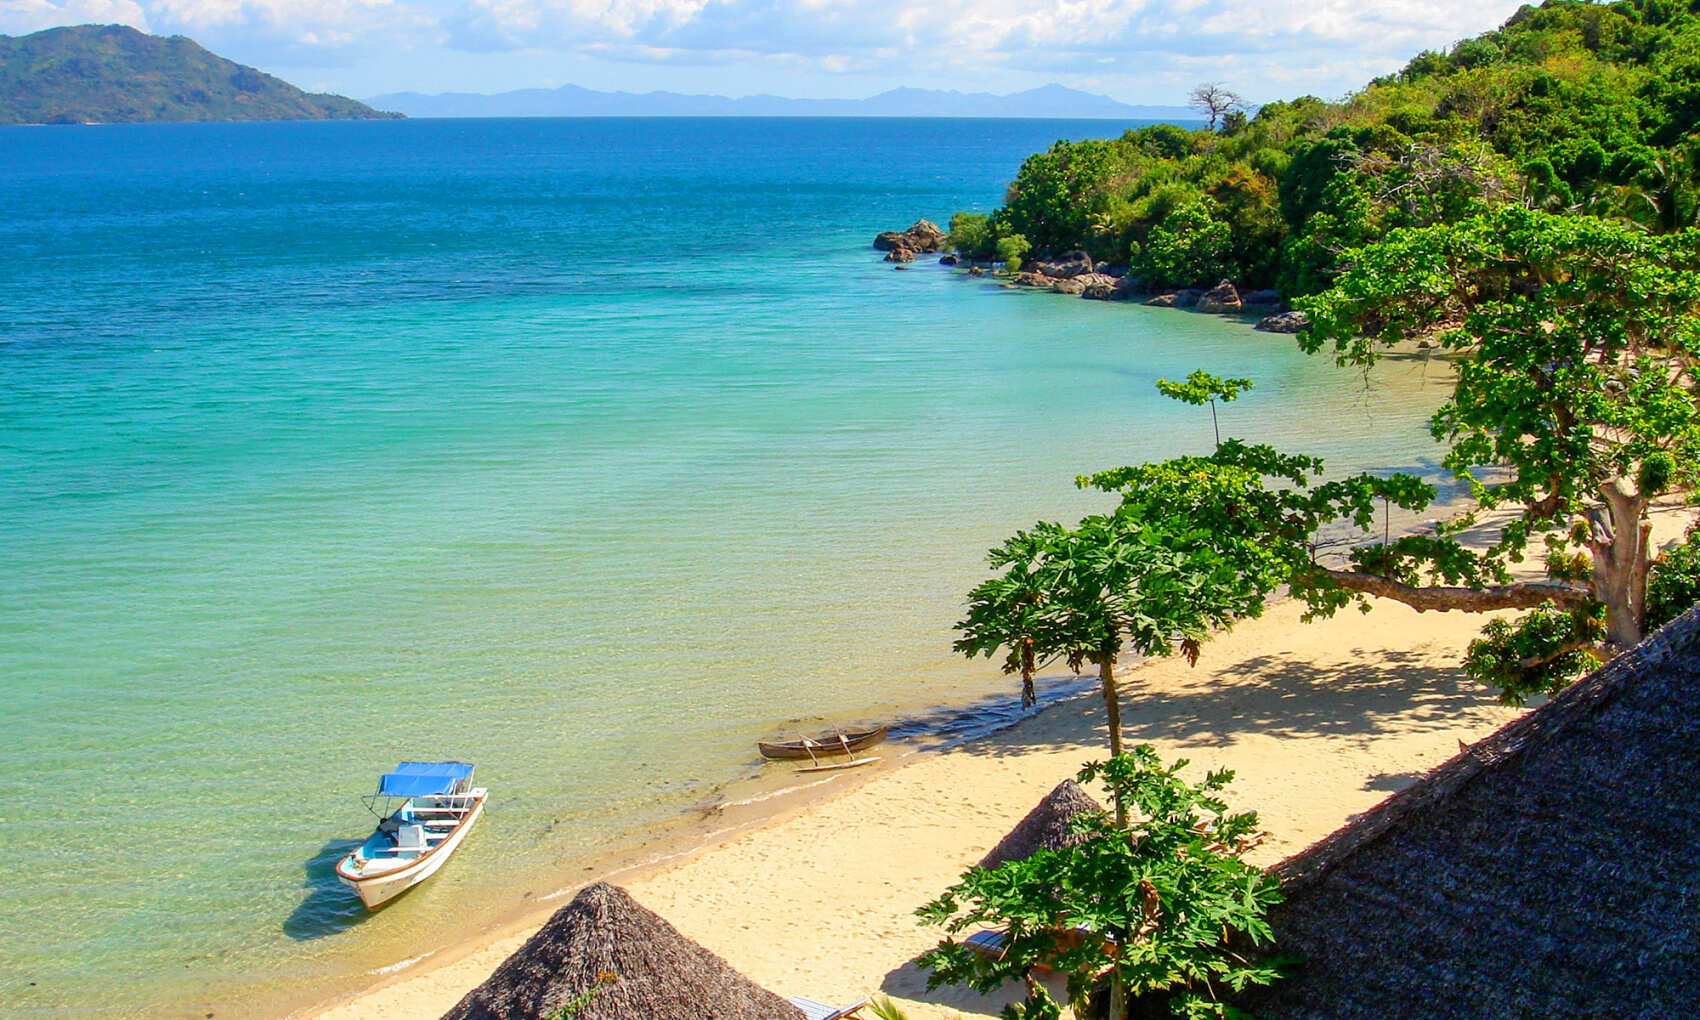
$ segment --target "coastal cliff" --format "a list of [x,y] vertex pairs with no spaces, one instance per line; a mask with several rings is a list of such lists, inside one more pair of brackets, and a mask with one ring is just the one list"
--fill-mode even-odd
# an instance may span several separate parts
[[222,58],[183,36],[157,37],[120,25],[53,28],[20,37],[0,36],[0,124],[384,119],[401,117],[336,94],[311,94],[253,68]]

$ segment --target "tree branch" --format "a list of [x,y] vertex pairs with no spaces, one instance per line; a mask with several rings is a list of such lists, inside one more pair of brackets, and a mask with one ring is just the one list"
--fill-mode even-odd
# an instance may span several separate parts
[[1309,572],[1310,579],[1323,579],[1345,589],[1401,602],[1419,611],[1450,611],[1481,612],[1517,608],[1534,608],[1549,601],[1566,608],[1578,607],[1593,598],[1590,589],[1554,581],[1526,582],[1480,588],[1439,586],[1419,587],[1364,572],[1339,570],[1313,565]]
[[1587,640],[1577,640],[1563,645],[1542,655],[1525,658],[1519,661],[1518,666],[1524,670],[1531,670],[1548,664],[1572,652],[1585,651],[1599,663],[1604,663],[1608,656],[1597,641]]

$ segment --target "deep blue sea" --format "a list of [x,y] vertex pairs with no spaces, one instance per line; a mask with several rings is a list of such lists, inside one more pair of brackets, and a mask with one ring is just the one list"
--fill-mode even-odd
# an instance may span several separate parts
[[[924,261],[898,273],[869,246],[875,232],[997,205],[1023,156],[1057,140],[1119,133],[1113,122],[858,120],[507,120],[0,128],[0,848],[0,1009],[19,1015],[263,1015],[322,998],[460,937],[758,775],[753,740],[829,724],[902,718],[1012,690],[993,664],[952,658],[949,631],[988,545],[1040,517],[1071,518],[1103,504],[1071,485],[1077,473],[1209,446],[1208,413],[1159,399],[1152,382],[1197,368],[1256,378],[1257,389],[1222,412],[1226,431],[1326,455],[1341,469],[1420,466],[1432,449],[1422,421],[1442,392],[1428,365],[1400,361],[1365,379],[1230,319],[1000,289]],[[370,918],[330,878],[329,865],[371,826],[359,798],[395,760],[426,757],[476,761],[492,805],[464,850],[428,884]]]

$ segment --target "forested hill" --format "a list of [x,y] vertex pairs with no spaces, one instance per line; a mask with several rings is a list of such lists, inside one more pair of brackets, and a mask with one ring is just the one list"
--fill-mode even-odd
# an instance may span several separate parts
[[21,37],[0,36],[0,124],[180,121],[371,119],[397,117],[348,98],[329,94],[310,94],[258,70],[218,57],[184,36],[156,37],[119,25],[53,28]]
[[1398,73],[1376,80],[1340,103],[1308,97],[1263,105],[1252,118],[1232,112],[1211,131],[1158,126],[1126,132],[1119,140],[1062,143],[1025,161],[1002,207],[987,218],[957,214],[951,245],[985,258],[1030,244],[1036,254],[1083,248],[1099,260],[1124,264],[1149,288],[1207,286],[1226,276],[1247,287],[1277,286],[1288,297],[1321,291],[1339,270],[1342,254],[1399,226],[1453,221],[1502,203],[1626,219],[1657,233],[1695,225],[1700,186],[1700,0],[1626,0],[1610,4],[1555,0],[1537,8],[1524,6],[1499,29],[1457,44],[1445,53],[1421,53]]

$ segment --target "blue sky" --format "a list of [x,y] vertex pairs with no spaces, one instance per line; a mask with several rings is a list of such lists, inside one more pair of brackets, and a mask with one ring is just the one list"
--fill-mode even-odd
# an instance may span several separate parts
[[159,34],[187,34],[216,52],[307,87],[362,97],[390,91],[499,91],[574,83],[588,88],[852,98],[903,85],[1004,93],[1056,82],[1134,103],[1177,105],[1198,81],[1222,81],[1254,102],[1311,93],[1333,99],[1414,55],[1494,27],[1518,8],[1515,0],[542,0],[0,0],[0,34],[20,34],[58,25],[117,22]]

